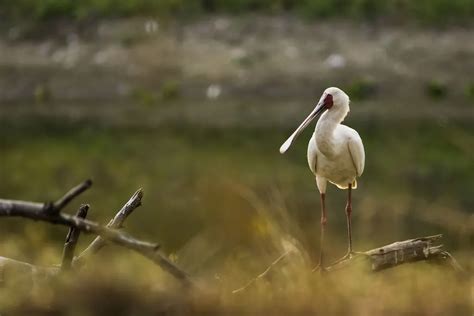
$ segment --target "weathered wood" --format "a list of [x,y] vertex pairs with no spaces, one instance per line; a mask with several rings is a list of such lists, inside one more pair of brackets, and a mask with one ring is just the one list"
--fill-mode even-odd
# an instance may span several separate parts
[[[119,229],[123,227],[123,224],[126,219],[135,209],[141,205],[141,201],[143,197],[143,193],[142,189],[138,189],[133,195],[121,209],[117,213],[113,219],[106,225],[106,227]],[[83,264],[85,259],[90,256],[96,253],[106,245],[106,240],[100,236],[99,236],[94,239],[84,251],[74,258],[73,263],[75,265],[79,265]]]
[[434,244],[441,239],[442,235],[438,235],[422,237],[397,242],[377,248],[369,250],[365,252],[355,254],[354,256],[326,267],[326,271],[334,271],[348,266],[357,260],[363,259],[367,260],[370,265],[370,270],[375,272],[405,264],[423,260],[448,264],[453,268],[457,270],[462,270],[453,257],[443,249],[443,245]]
[[[74,259],[74,254],[78,239],[80,234],[80,230],[74,227],[70,227],[64,244],[62,260],[61,266],[61,270],[66,271],[71,268],[73,257]],[[77,217],[82,219],[86,218],[89,209],[89,205],[81,205],[76,215]]]
[[80,185],[69,192],[57,202],[58,206],[51,206],[51,203],[37,203],[22,201],[0,199],[0,216],[22,217],[73,227],[87,233],[99,235],[105,240],[132,250],[144,256],[152,261],[179,280],[185,285],[188,286],[192,284],[191,280],[187,273],[174,264],[164,255],[159,252],[159,245],[157,244],[139,240],[134,238],[122,231],[103,226],[89,220],[83,219],[56,211],[61,209],[66,204],[75,196],[84,191],[84,186]]

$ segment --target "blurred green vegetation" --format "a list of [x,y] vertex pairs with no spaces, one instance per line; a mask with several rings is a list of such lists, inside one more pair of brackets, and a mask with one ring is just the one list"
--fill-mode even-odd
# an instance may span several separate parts
[[377,84],[375,80],[362,78],[363,79],[355,80],[349,84],[346,90],[353,100],[362,100],[367,99],[374,96],[376,94],[377,90]]
[[425,87],[425,91],[427,95],[428,96],[433,99],[441,99],[446,97],[448,93],[448,89],[447,85],[443,82],[438,80],[431,80],[431,81],[427,83]]
[[474,101],[474,82],[469,82],[465,90],[465,93],[468,98],[472,101]]
[[238,13],[253,12],[274,13],[295,12],[312,18],[321,17],[347,17],[359,19],[392,18],[404,20],[411,19],[430,23],[467,22],[474,17],[474,2],[470,0],[389,0],[385,1],[367,0],[305,0],[301,1],[281,0],[133,0],[89,0],[83,1],[49,0],[38,1],[34,0],[5,0],[0,3],[0,16],[44,20],[52,18],[65,17],[79,19],[99,17],[109,17],[143,15],[160,15],[164,16],[187,15],[198,15],[204,13]]
[[[129,224],[141,235],[162,242],[166,251],[173,252],[178,250],[197,233],[212,228],[226,235],[228,242],[250,246],[262,237],[253,230],[256,215],[249,204],[239,193],[239,188],[246,188],[266,201],[276,194],[301,230],[299,238],[308,249],[317,249],[315,230],[319,229],[319,202],[314,180],[306,165],[306,146],[310,131],[306,132],[286,156],[278,154],[277,148],[290,132],[271,128],[234,128],[214,129],[198,127],[130,128],[102,128],[97,125],[84,123],[85,127],[55,122],[39,124],[31,122],[28,127],[14,127],[4,124],[1,133],[10,135],[1,142],[2,163],[0,191],[4,197],[42,201],[58,197],[68,188],[87,178],[95,180],[94,187],[76,202],[92,202],[91,217],[104,223],[138,187],[144,187],[146,211],[141,209]],[[355,193],[354,220],[356,244],[360,247],[372,247],[383,241],[415,236],[421,234],[446,233],[447,244],[462,250],[473,237],[465,223],[474,205],[471,182],[474,177],[474,163],[470,154],[474,141],[474,129],[466,123],[390,122],[372,120],[348,122],[361,133],[366,148],[367,168]],[[339,241],[342,251],[345,241],[344,192],[331,188],[328,194],[332,238]],[[5,218],[0,223],[2,231],[18,232],[18,238],[25,234],[23,222]],[[62,243],[62,230],[52,230],[50,237]]]

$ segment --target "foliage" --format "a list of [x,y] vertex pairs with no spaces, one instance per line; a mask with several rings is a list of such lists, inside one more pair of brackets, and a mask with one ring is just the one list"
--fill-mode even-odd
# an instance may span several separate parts
[[157,102],[157,97],[155,96],[154,92],[146,88],[140,87],[135,87],[131,92],[131,98],[135,101],[142,105],[144,105],[148,106],[152,105]]
[[375,81],[370,79],[360,79],[354,81],[348,86],[347,91],[350,96],[355,100],[361,100],[366,99],[372,97],[376,94],[377,90],[377,85]]
[[178,81],[169,79],[163,82],[161,86],[160,93],[162,99],[166,100],[175,99],[179,97],[180,91],[180,84]]
[[258,11],[269,13],[297,12],[309,17],[349,17],[359,19],[391,18],[400,19],[414,19],[422,22],[439,23],[468,21],[474,17],[474,1],[468,0],[390,0],[386,1],[366,0],[304,0],[295,2],[288,0],[162,0],[86,0],[82,1],[48,0],[39,1],[33,0],[5,0],[0,3],[0,15],[15,18],[32,18],[38,20],[45,20],[50,18],[65,17],[80,19],[94,17],[107,17],[143,15],[183,16],[217,12],[233,14]]
[[472,101],[474,101],[474,82],[470,82],[467,86],[465,92],[467,97]]
[[426,94],[430,97],[434,99],[441,99],[447,96],[448,90],[447,85],[441,81],[437,80],[432,80],[427,83],[425,88]]
[[34,94],[34,98],[37,103],[45,103],[51,100],[52,98],[52,93],[48,86],[45,84],[39,84],[35,87]]

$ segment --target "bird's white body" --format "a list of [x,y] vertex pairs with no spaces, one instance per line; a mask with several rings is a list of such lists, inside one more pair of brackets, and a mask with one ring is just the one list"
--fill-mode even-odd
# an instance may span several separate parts
[[318,188],[321,193],[326,193],[326,180],[345,190],[351,183],[353,188],[357,188],[357,183],[356,178],[362,174],[364,168],[365,156],[362,141],[358,133],[353,129],[340,123],[338,116],[331,114],[335,113],[328,111],[322,115],[317,124],[314,132],[309,142],[307,154],[308,163],[311,170],[316,177]]

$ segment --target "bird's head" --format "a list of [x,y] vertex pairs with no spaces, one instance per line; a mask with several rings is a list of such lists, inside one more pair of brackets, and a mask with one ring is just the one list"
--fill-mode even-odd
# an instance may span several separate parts
[[341,121],[343,119],[349,110],[349,98],[347,94],[339,88],[335,87],[330,87],[325,90],[322,95],[319,101],[314,109],[300,125],[290,137],[284,142],[280,148],[280,153],[284,153],[288,150],[291,145],[293,141],[314,119],[325,111],[337,113],[341,113],[342,115]]
[[336,87],[331,87],[326,89],[323,93],[319,102],[316,108],[321,105],[322,107],[322,112],[327,109],[328,110],[333,110],[348,109],[349,103],[350,102],[349,97],[344,91]]

